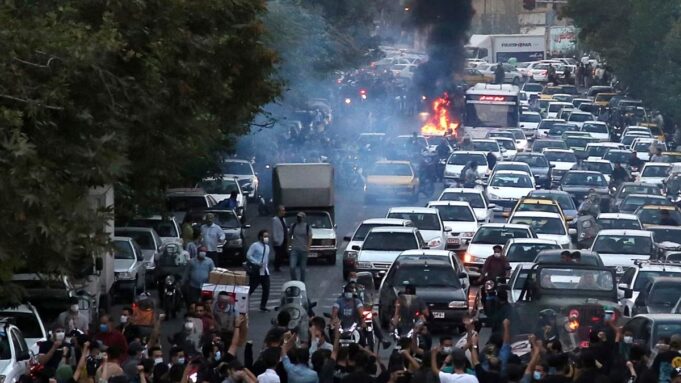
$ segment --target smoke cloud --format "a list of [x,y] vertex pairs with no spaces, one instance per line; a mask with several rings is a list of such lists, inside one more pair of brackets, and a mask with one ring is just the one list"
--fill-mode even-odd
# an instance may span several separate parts
[[467,40],[467,32],[470,26],[474,11],[471,0],[413,0],[411,7],[411,15],[409,22],[411,26],[427,34],[427,52],[430,60],[418,67],[414,77],[414,84],[421,94],[431,97],[438,95],[452,87],[454,73],[463,69],[465,58],[464,46]]

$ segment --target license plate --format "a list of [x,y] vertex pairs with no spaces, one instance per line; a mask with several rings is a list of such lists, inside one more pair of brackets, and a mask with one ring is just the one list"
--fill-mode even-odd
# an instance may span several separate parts
[[433,313],[433,317],[436,319],[443,319],[445,318],[445,314],[444,312],[440,312],[434,311]]
[[308,258],[316,258],[320,255],[319,254],[314,252],[310,252],[308,255]]
[[457,244],[457,246],[460,242],[461,241],[457,238],[449,238],[448,237],[447,242],[451,244]]

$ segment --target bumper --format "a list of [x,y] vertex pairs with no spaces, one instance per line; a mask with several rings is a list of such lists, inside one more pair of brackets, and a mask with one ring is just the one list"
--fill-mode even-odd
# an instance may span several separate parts
[[462,325],[464,317],[469,314],[468,308],[463,308],[449,309],[451,308],[442,309],[433,307],[429,307],[429,310],[432,316],[433,320],[432,324],[435,326]]
[[336,255],[337,249],[335,248],[318,248],[312,247],[309,252],[308,255],[308,259],[326,258],[330,258]]
[[368,186],[365,191],[365,196],[370,197],[378,198],[379,197],[411,197],[417,193],[417,188],[414,186],[385,186],[381,187],[373,186],[374,187]]
[[446,241],[445,250],[463,250],[467,249],[470,242],[472,238],[468,237],[449,237]]

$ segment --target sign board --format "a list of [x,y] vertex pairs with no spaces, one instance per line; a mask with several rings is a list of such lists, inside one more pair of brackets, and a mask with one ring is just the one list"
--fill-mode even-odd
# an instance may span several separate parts
[[556,26],[550,28],[549,45],[549,49],[551,53],[557,52],[561,53],[570,52],[575,50],[575,44],[577,37],[577,32],[574,26]]

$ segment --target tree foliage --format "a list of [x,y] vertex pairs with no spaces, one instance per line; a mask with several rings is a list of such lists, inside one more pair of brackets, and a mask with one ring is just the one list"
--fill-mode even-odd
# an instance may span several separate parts
[[197,3],[180,0],[114,0],[103,2],[77,0],[7,1],[0,5],[0,47],[4,53],[0,63],[0,194],[3,198],[0,244],[0,304],[17,300],[19,292],[7,283],[14,271],[24,267],[36,272],[58,272],[74,275],[92,255],[107,247],[107,239],[97,231],[111,217],[112,211],[93,211],[85,203],[89,188],[108,184],[116,186],[116,215],[130,216],[141,211],[140,207],[161,208],[163,190],[172,185],[191,185],[215,164],[219,154],[230,144],[229,137],[247,132],[253,116],[279,93],[279,84],[271,75],[276,59],[274,52],[262,43],[263,26],[260,19],[265,10],[265,0],[205,0]]

